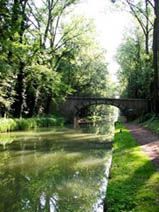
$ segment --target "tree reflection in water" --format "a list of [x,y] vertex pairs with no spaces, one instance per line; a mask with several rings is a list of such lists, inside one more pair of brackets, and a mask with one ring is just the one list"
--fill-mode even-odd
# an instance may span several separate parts
[[51,212],[60,211],[64,212],[69,211],[83,212],[84,211],[91,212],[94,205],[99,198],[101,187],[105,169],[105,165],[109,160],[112,151],[107,148],[106,142],[100,134],[85,132],[80,130],[64,129],[63,131],[58,130],[27,133],[14,133],[9,136],[15,141],[5,146],[5,152],[1,147],[0,158],[1,158],[0,163],[0,211],[7,212],[19,212],[24,211],[29,212],[38,211],[36,212],[44,211]]

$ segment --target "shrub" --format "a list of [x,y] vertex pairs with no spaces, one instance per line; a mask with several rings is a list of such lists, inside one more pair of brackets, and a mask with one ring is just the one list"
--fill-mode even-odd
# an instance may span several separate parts
[[60,126],[63,126],[64,124],[64,119],[60,117],[56,116],[52,116],[54,117],[44,117],[26,118],[14,119],[8,118],[10,119],[5,118],[1,118],[0,121],[0,132],[6,132],[20,130],[27,130],[34,129],[42,127]]

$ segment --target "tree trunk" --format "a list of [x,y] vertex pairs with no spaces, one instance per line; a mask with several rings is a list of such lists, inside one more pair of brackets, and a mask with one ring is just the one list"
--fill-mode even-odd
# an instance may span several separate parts
[[145,0],[145,6],[146,18],[145,33],[144,32],[145,36],[145,51],[148,56],[149,54],[149,15],[148,4],[148,0]]
[[158,114],[159,112],[159,0],[155,0],[155,17],[154,24],[153,41],[153,59],[154,75],[154,87],[153,104],[153,108],[154,112]]
[[[23,42],[23,35],[26,28],[27,27],[26,22],[27,21],[26,16],[26,4],[28,0],[21,1],[19,0],[14,0],[13,10],[12,23],[13,27],[12,25],[13,29],[15,24],[15,29],[14,29],[19,35],[19,43],[22,44]],[[24,99],[24,78],[25,78],[24,74],[25,62],[20,58],[17,59],[20,61],[17,61],[19,66],[19,69],[17,75],[17,80],[15,89],[16,93],[15,101],[13,105],[14,115],[14,116],[18,118],[21,116],[22,116]]]
[[148,56],[149,54],[149,33],[148,31],[145,35],[145,51]]
[[47,95],[46,100],[45,106],[44,109],[44,113],[47,115],[51,114],[50,113],[50,109],[52,101],[52,96],[51,91],[49,95]]
[[15,101],[13,106],[14,110],[14,116],[18,118],[21,117],[23,109],[23,105],[24,93],[24,68],[25,64],[22,62],[20,62],[19,71],[18,75],[17,76],[16,90],[16,94]]

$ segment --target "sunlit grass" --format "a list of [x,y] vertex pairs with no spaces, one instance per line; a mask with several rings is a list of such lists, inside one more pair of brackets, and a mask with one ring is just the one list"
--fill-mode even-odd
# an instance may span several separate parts
[[[159,185],[158,187],[159,179],[159,173],[157,172],[147,156],[143,153],[135,140],[128,131],[122,126],[118,124],[117,128],[114,141],[113,165],[112,168],[111,177],[108,188],[107,199],[108,211],[118,212],[119,211],[123,211],[128,212],[132,211],[139,212],[159,212]],[[120,130],[122,127],[122,133]]]

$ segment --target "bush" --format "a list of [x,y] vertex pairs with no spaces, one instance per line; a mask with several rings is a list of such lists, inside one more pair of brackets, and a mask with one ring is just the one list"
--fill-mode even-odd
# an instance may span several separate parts
[[1,118],[0,121],[0,132],[6,132],[16,130],[17,126],[16,120],[14,119],[9,119]]

